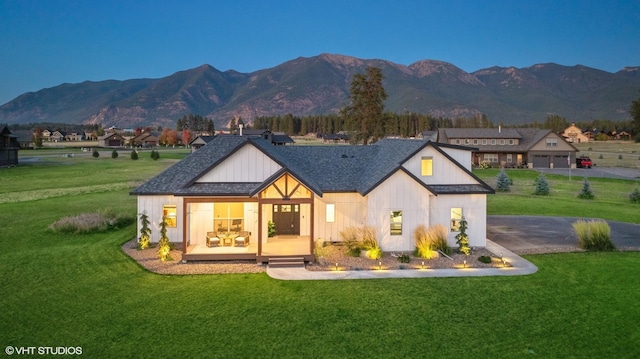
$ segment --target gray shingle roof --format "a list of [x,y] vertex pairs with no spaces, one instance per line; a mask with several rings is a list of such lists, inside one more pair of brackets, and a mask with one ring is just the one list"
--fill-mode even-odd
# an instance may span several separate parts
[[[265,183],[195,183],[196,180],[245,145],[253,145],[284,168],[266,181],[270,183],[286,171],[295,177],[316,194],[321,195],[325,192],[358,192],[364,196],[388,177],[401,168],[401,164],[422,148],[430,145],[447,156],[439,147],[446,146],[426,141],[414,140],[383,139],[372,145],[364,146],[274,146],[269,142],[257,137],[222,135],[216,137],[205,146],[132,191],[131,194],[214,195],[251,195]],[[479,193],[491,193],[493,190],[470,172],[460,166],[478,181],[478,185],[463,187],[442,187],[424,186],[436,194],[441,193]],[[467,149],[459,146],[449,146]]]

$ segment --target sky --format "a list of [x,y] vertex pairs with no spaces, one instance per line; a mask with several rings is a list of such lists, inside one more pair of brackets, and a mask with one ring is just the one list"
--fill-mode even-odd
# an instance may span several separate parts
[[207,63],[221,71],[234,70],[245,73],[273,67],[299,57],[310,57],[325,53],[339,54],[366,59],[382,59],[405,65],[427,59],[448,62],[468,72],[495,66],[524,68],[535,64],[551,62],[567,66],[582,65],[610,72],[616,72],[627,66],[640,66],[640,1],[510,0],[471,1],[453,0],[340,0],[264,0],[260,1],[138,0],[0,0],[0,106],[27,92],[33,92],[65,83],[142,78],[160,78]]

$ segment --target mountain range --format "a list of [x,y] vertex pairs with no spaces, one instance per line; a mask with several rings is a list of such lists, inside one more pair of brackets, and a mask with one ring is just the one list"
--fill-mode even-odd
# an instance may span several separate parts
[[368,60],[333,54],[322,54],[314,57],[300,57],[271,68],[245,73],[230,70],[222,72],[209,65],[205,65],[157,79],[110,80],[61,85],[23,94],[0,107],[0,123],[19,124],[46,122],[80,124],[97,124],[129,128],[148,125],[173,126],[182,115],[195,114],[214,119],[217,128],[224,127],[234,117],[241,117],[247,124],[258,116],[293,114],[299,116],[336,113],[348,103],[350,84],[354,74],[361,73],[369,66],[380,68],[384,76],[383,85],[387,93],[386,110],[398,113],[412,112],[452,118],[483,114],[494,123],[512,124],[542,122],[552,113],[573,121],[586,121],[595,119],[630,120],[628,112],[631,102],[638,97],[640,86],[640,66],[628,67],[613,73],[580,65],[564,66],[552,63],[538,64],[526,68],[493,67],[468,73],[450,63],[432,60],[422,60],[407,66],[384,60]]

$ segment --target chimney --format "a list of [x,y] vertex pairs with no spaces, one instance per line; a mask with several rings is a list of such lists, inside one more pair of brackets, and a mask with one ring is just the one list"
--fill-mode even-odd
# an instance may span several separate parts
[[242,136],[243,132],[243,125],[241,122],[239,125],[239,135]]
[[499,125],[499,133],[501,133],[501,125]]

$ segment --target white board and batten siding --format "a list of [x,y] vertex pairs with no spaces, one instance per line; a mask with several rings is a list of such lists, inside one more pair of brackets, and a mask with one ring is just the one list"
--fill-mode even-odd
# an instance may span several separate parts
[[[368,216],[367,223],[377,229],[379,237],[379,243],[382,251],[411,251],[415,249],[415,241],[413,237],[413,232],[418,225],[423,224],[429,227],[429,210],[431,197],[430,192],[402,171],[397,171],[367,195],[368,201]],[[402,210],[402,235],[391,235],[391,211],[397,211]]]
[[[454,164],[442,154],[431,147],[425,147],[424,149],[403,163],[402,166],[426,184],[473,184],[478,182],[462,169]],[[433,176],[421,176],[422,157],[431,157],[433,160]],[[467,161],[469,170],[471,166],[471,159],[469,151],[465,151],[469,157]],[[460,154],[457,154],[458,157],[464,157]],[[461,150],[454,150],[458,152]]]
[[468,223],[468,228],[467,233],[469,237],[469,243],[471,247],[486,247],[486,194],[462,194],[460,195],[441,195],[432,197],[429,216],[431,221],[430,225],[441,224],[448,230],[448,245],[455,248],[457,245],[455,237],[459,232],[454,232],[450,230],[451,225],[451,208],[462,208],[462,214]]
[[227,158],[221,163],[197,180],[198,183],[208,183],[221,182],[225,183],[236,182],[262,182],[281,169],[281,166],[251,144],[247,144]]
[[[340,241],[339,232],[348,227],[360,227],[366,224],[367,218],[367,210],[366,199],[358,193],[353,192],[351,193],[326,193],[321,197],[315,197],[314,202],[314,239],[321,239],[325,241]],[[334,205],[334,218],[332,222],[327,222],[327,205]]]
[[[170,195],[165,195],[161,196],[157,195],[150,196],[140,195],[137,197],[138,207],[137,207],[140,212],[144,211],[148,217],[150,222],[151,234],[151,242],[158,242],[160,238],[160,226],[163,216],[163,205],[176,205],[177,224],[176,227],[171,228],[167,226],[167,236],[171,242],[182,242],[183,225],[182,216],[183,199],[181,197],[177,197]],[[137,236],[140,232],[141,226],[139,213],[138,215],[137,228]]]

